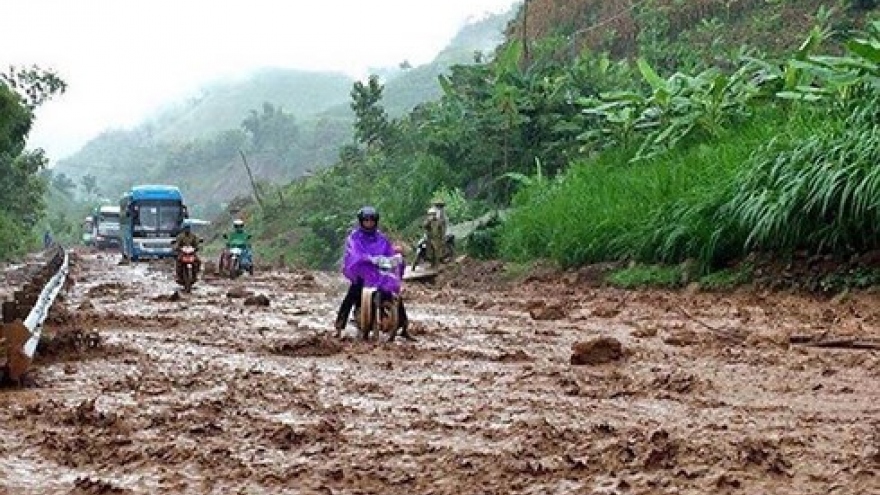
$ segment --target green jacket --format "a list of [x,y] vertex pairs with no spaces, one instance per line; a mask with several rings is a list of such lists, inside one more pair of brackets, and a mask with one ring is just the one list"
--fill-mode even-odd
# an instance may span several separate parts
[[226,243],[227,247],[240,247],[245,248],[249,247],[251,235],[243,230],[241,231],[233,230],[232,232],[226,235]]

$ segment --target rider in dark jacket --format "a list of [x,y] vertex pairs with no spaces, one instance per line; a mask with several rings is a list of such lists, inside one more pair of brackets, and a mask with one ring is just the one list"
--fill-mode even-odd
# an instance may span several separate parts
[[[191,230],[191,226],[188,222],[184,222],[181,232],[178,234],[173,242],[175,252],[179,252],[179,249],[184,246],[191,246],[198,251],[200,244],[200,239]],[[182,265],[177,261],[175,262],[176,268],[176,276],[178,283],[182,283]],[[197,256],[194,268],[197,275],[200,269],[200,260]]]

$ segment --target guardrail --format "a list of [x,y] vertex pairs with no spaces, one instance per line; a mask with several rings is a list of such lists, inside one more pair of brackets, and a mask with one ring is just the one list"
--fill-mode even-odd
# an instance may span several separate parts
[[62,246],[56,246],[54,255],[21,290],[15,291],[13,301],[4,302],[2,306],[3,329],[6,345],[5,379],[18,383],[27,371],[33,358],[42,333],[43,324],[55,299],[65,284],[69,269],[69,257],[67,252]]

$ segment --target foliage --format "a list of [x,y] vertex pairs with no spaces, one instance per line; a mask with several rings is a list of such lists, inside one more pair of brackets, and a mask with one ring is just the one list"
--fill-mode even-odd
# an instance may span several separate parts
[[774,141],[761,150],[752,166],[744,170],[738,179],[736,191],[723,208],[723,213],[738,222],[748,233],[746,244],[749,248],[790,250],[805,249],[816,252],[850,252],[877,248],[880,235],[880,171],[876,160],[880,153],[880,96],[858,103],[844,121],[828,121],[821,127],[817,126],[815,135],[787,146]]
[[41,219],[45,208],[44,197],[46,182],[40,175],[47,162],[42,150],[26,150],[26,140],[33,121],[33,109],[66,89],[65,83],[53,72],[45,71],[35,66],[24,70],[12,66],[6,74],[0,74],[0,259],[7,259],[20,253],[31,246],[34,240],[33,229]]
[[67,85],[54,70],[43,69],[35,65],[27,68],[23,67],[10,66],[5,73],[0,73],[0,85],[8,87],[22,98],[24,104],[27,108],[32,110],[39,106],[53,97],[62,94],[66,91]]
[[718,213],[721,204],[729,197],[734,179],[756,149],[770,136],[785,130],[792,136],[778,135],[781,142],[811,133],[811,114],[799,118],[771,108],[761,112],[759,118],[735,131],[728,131],[717,140],[702,145],[679,148],[649,160],[625,165],[634,154],[634,150],[611,148],[592,161],[576,164],[556,181],[537,184],[520,191],[514,203],[517,208],[505,224],[500,237],[501,253],[512,259],[550,258],[565,266],[609,260],[633,259],[648,262],[677,262],[690,258],[698,259],[705,268],[742,254],[742,234],[735,223]]
[[[276,107],[268,102],[264,102],[262,108],[262,114],[253,109],[242,122],[241,127],[249,134],[254,150],[259,151],[283,151],[298,141],[300,134],[300,130],[293,115],[285,112],[280,107]],[[228,131],[220,136],[232,137]]]
[[726,290],[735,288],[751,281],[753,276],[753,267],[747,263],[733,268],[724,268],[702,276],[699,280],[699,285],[701,289],[712,291]]
[[680,286],[682,278],[681,269],[677,266],[645,265],[637,265],[614,271],[606,276],[606,281],[613,286],[629,289],[645,287],[665,287],[672,288]]
[[98,194],[99,190],[96,177],[90,174],[81,177],[81,185],[86,196],[90,198]]
[[384,109],[379,104],[382,98],[383,87],[376,75],[371,75],[366,85],[359,81],[354,84],[351,93],[352,100],[351,107],[355,114],[355,138],[369,148],[373,148],[387,143],[391,125]]
[[[815,28],[795,23],[797,37],[808,31],[802,44],[783,59],[762,54],[764,49],[781,54],[780,46],[743,47],[734,44],[763,11],[762,26],[790,21],[793,10],[810,23],[814,6],[761,2],[650,0],[628,8],[603,36],[634,41],[639,57],[618,60],[585,46],[615,46],[580,43],[596,36],[577,21],[550,30],[554,35],[539,39],[514,35],[484,63],[452,66],[438,77],[439,96],[404,114],[386,111],[386,73],[353,84],[350,92],[355,141],[338,149],[336,165],[326,170],[302,170],[310,146],[284,152],[257,144],[256,134],[280,112],[253,112],[238,131],[211,143],[149,143],[137,160],[149,160],[149,151],[161,150],[163,175],[206,190],[205,181],[227,181],[242,169],[233,152],[244,147],[260,170],[287,170],[273,177],[294,181],[274,190],[264,211],[252,213],[267,256],[283,253],[300,264],[334,267],[355,211],[363,204],[375,204],[382,214],[382,228],[398,238],[417,238],[423,213],[433,195],[445,196],[453,223],[510,205],[516,209],[505,223],[477,233],[465,246],[475,254],[525,261],[547,257],[564,266],[604,260],[632,260],[650,265],[695,260],[701,270],[726,265],[752,249],[866,249],[876,246],[876,174],[867,166],[874,151],[875,119],[870,113],[878,87],[876,25],[848,40],[828,2],[820,2]],[[607,3],[532,0],[528,10],[538,15],[533,31],[545,31],[539,13],[565,8],[571,19],[607,17]],[[277,143],[318,142],[320,133],[303,126]],[[340,119],[327,125],[331,137]],[[809,213],[795,220],[796,207]],[[636,30],[626,22],[642,19]],[[210,175],[199,163],[212,163]],[[832,46],[833,55],[817,55]]]

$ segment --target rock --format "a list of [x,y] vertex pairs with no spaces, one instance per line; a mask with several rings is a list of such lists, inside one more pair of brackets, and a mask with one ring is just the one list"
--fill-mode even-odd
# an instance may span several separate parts
[[231,298],[246,298],[250,297],[254,295],[254,293],[246,290],[240,287],[234,287],[227,292],[226,297]]
[[610,337],[599,337],[588,341],[582,342],[577,342],[572,344],[572,354],[570,360],[571,365],[595,365],[609,362],[619,360],[623,357],[623,346],[618,340]]
[[695,345],[701,342],[700,336],[694,331],[686,329],[681,329],[679,330],[671,331],[668,335],[664,336],[662,340],[666,344],[679,347]]
[[537,320],[558,320],[566,318],[567,314],[566,310],[560,305],[547,305],[542,302],[538,303],[531,303],[529,309],[529,313],[532,319]]
[[244,301],[244,305],[251,306],[264,306],[268,307],[270,305],[270,301],[268,297],[262,294],[251,296],[247,297]]

